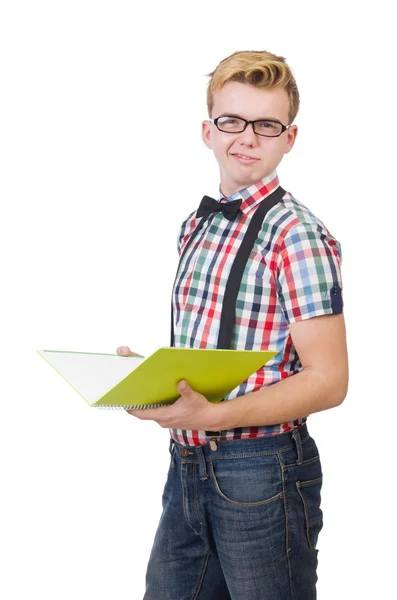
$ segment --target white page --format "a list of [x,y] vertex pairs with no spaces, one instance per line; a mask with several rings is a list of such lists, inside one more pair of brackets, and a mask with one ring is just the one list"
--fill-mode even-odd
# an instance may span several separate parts
[[116,355],[40,350],[37,352],[48,362],[91,404],[97,401],[142,363],[146,359],[139,357],[124,357]]

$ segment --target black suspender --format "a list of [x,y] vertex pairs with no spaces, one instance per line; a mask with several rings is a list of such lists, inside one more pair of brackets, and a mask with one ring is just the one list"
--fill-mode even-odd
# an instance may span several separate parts
[[[247,230],[238,250],[231,269],[226,286],[222,309],[220,327],[217,346],[218,349],[230,349],[235,318],[236,301],[242,278],[245,267],[267,212],[277,204],[282,199],[286,192],[283,188],[279,187],[260,203],[251,219]],[[204,217],[192,233],[188,242],[181,256],[179,266],[188,248],[208,217]],[[174,335],[173,306],[171,301],[171,347],[174,346]],[[175,277],[174,287],[176,282],[177,276]],[[177,274],[179,270],[178,265]]]
[[251,219],[248,227],[235,258],[227,281],[223,303],[217,349],[230,349],[235,318],[236,301],[242,278],[245,267],[267,212],[277,204],[285,194],[285,190],[279,187],[274,193],[261,202]]

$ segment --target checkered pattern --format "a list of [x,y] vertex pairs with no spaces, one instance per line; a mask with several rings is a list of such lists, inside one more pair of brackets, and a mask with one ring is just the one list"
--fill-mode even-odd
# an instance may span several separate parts
[[[262,368],[226,396],[224,401],[259,390],[299,372],[302,366],[289,333],[289,323],[317,316],[342,312],[341,247],[319,219],[306,207],[287,192],[282,199],[267,213],[246,266],[237,298],[235,325],[232,338],[232,349],[261,350],[278,350],[278,354]],[[219,212],[211,215],[191,244],[180,266],[173,293],[175,340],[175,347],[216,348],[217,344],[222,306],[226,283],[236,254],[253,214],[261,201],[279,186],[278,176],[274,171],[270,176],[222,201],[242,199],[241,210],[243,214],[234,221],[229,221]],[[306,421],[306,416],[296,421],[269,426],[238,428],[221,432],[217,439],[236,439],[278,434],[293,429]],[[200,445],[210,441],[205,431],[170,429],[170,436],[184,445]],[[183,222],[178,239],[178,251],[180,255],[201,218],[196,218],[196,210]]]

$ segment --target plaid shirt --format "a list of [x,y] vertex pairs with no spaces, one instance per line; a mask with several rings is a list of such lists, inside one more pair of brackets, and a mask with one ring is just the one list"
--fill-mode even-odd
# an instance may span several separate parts
[[[224,401],[262,389],[299,372],[302,366],[289,332],[289,323],[322,315],[342,313],[341,246],[324,225],[311,211],[288,193],[266,215],[244,272],[236,303],[236,315],[231,348],[246,350],[277,350],[278,354],[264,366],[226,396]],[[222,201],[242,199],[241,208],[242,214],[234,221],[227,220],[221,212],[211,214],[189,248],[179,268],[173,292],[175,347],[204,348],[216,348],[225,287],[233,261],[251,218],[259,204],[279,186],[278,176],[275,170],[271,175]],[[304,416],[296,421],[267,426],[242,427],[224,431],[215,439],[228,440],[278,434],[295,428],[307,420]],[[210,440],[203,430],[169,429],[171,437],[184,445],[202,445]],[[196,218],[196,210],[182,224],[178,240],[178,251],[180,255],[201,218]]]

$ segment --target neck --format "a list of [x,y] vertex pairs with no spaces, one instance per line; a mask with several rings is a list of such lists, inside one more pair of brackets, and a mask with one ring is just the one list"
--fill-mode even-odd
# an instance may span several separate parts
[[222,172],[220,179],[220,193],[226,198],[230,197],[236,193],[248,188],[249,187],[256,184],[260,184],[262,181],[265,185],[276,176],[277,178],[277,173],[276,169],[266,175],[259,180],[257,180],[240,184],[234,182],[230,182],[226,181],[222,178]]

